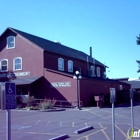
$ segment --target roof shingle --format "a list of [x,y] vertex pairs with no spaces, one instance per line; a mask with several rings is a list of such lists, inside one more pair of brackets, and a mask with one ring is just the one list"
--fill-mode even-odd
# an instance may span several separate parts
[[[75,49],[73,49],[69,47],[63,45],[59,43],[56,43],[40,37],[27,33],[24,32],[13,28],[7,28],[17,33],[18,34],[22,35],[24,37],[37,45],[43,49],[47,51],[52,52],[58,54],[59,54],[73,58],[78,59],[85,61],[87,61],[87,56],[89,61],[90,62],[92,63],[94,58],[91,57],[85,53],[81,51],[79,51]],[[106,66],[100,62],[99,61],[95,59],[95,63],[98,65],[102,66]]]

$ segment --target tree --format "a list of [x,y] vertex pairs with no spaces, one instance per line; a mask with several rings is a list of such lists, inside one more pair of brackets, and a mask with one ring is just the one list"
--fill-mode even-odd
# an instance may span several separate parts
[[[136,39],[137,45],[140,45],[140,33],[138,37],[136,35],[137,41]],[[137,72],[139,73],[140,71],[140,60],[136,60],[136,61],[138,64],[139,69],[138,70]]]
[[136,60],[136,61],[138,64],[139,69],[138,70],[137,72],[139,73],[140,71],[140,60]]
[[136,42],[137,40],[137,45],[140,45],[140,33],[138,37],[136,35],[137,39]]

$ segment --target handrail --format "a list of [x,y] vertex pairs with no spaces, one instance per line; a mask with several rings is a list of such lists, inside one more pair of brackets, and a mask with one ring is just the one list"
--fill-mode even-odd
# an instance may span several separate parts
[[[56,100],[55,105],[54,103],[54,107],[62,107],[60,108],[64,107],[68,108],[66,107],[70,108],[68,107],[73,108],[77,106],[77,101],[73,100],[74,101],[70,100],[66,101],[62,100]],[[31,105],[36,104],[37,105],[44,101],[45,99],[33,99],[32,103],[31,101],[30,104]],[[80,102],[80,107],[84,106],[83,105],[83,103],[81,100]],[[51,102],[55,101],[53,100],[47,99],[45,100],[49,100]]]

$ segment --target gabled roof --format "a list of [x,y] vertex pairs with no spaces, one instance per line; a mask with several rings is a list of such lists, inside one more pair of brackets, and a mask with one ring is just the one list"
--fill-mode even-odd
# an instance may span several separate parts
[[[79,51],[75,49],[73,49],[69,47],[63,45],[59,43],[56,43],[40,37],[24,32],[13,28],[9,28],[7,29],[11,30],[16,33],[19,34],[25,38],[32,42],[46,51],[54,53],[59,54],[73,58],[85,61],[87,61],[87,57],[88,57],[88,61],[92,63],[93,63],[93,58],[92,58],[88,55],[85,53],[81,51]],[[102,66],[108,67],[106,66],[97,60],[95,60],[95,64]]]

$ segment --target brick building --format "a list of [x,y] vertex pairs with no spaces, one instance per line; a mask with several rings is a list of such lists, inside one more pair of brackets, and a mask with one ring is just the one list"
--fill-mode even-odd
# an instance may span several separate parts
[[116,80],[111,80],[106,77],[106,66],[97,60],[92,57],[92,49],[90,46],[90,53],[89,55],[81,51],[73,49],[63,45],[58,42],[53,42],[28,33],[11,28],[7,28],[0,36],[0,67],[1,75],[5,75],[9,78],[11,82],[15,82],[17,91],[17,94],[27,94],[31,96],[35,96],[35,98],[47,98],[51,99],[55,98],[56,100],[73,101],[77,101],[77,81],[73,78],[75,71],[79,71],[82,78],[78,80],[79,93],[80,97],[80,101],[82,101],[84,106],[88,106],[93,104],[95,95],[103,95],[106,97],[106,101],[109,100],[109,88],[112,87],[116,88],[117,92],[122,91],[120,92],[126,91],[130,89],[130,85],[126,83],[120,82]]

